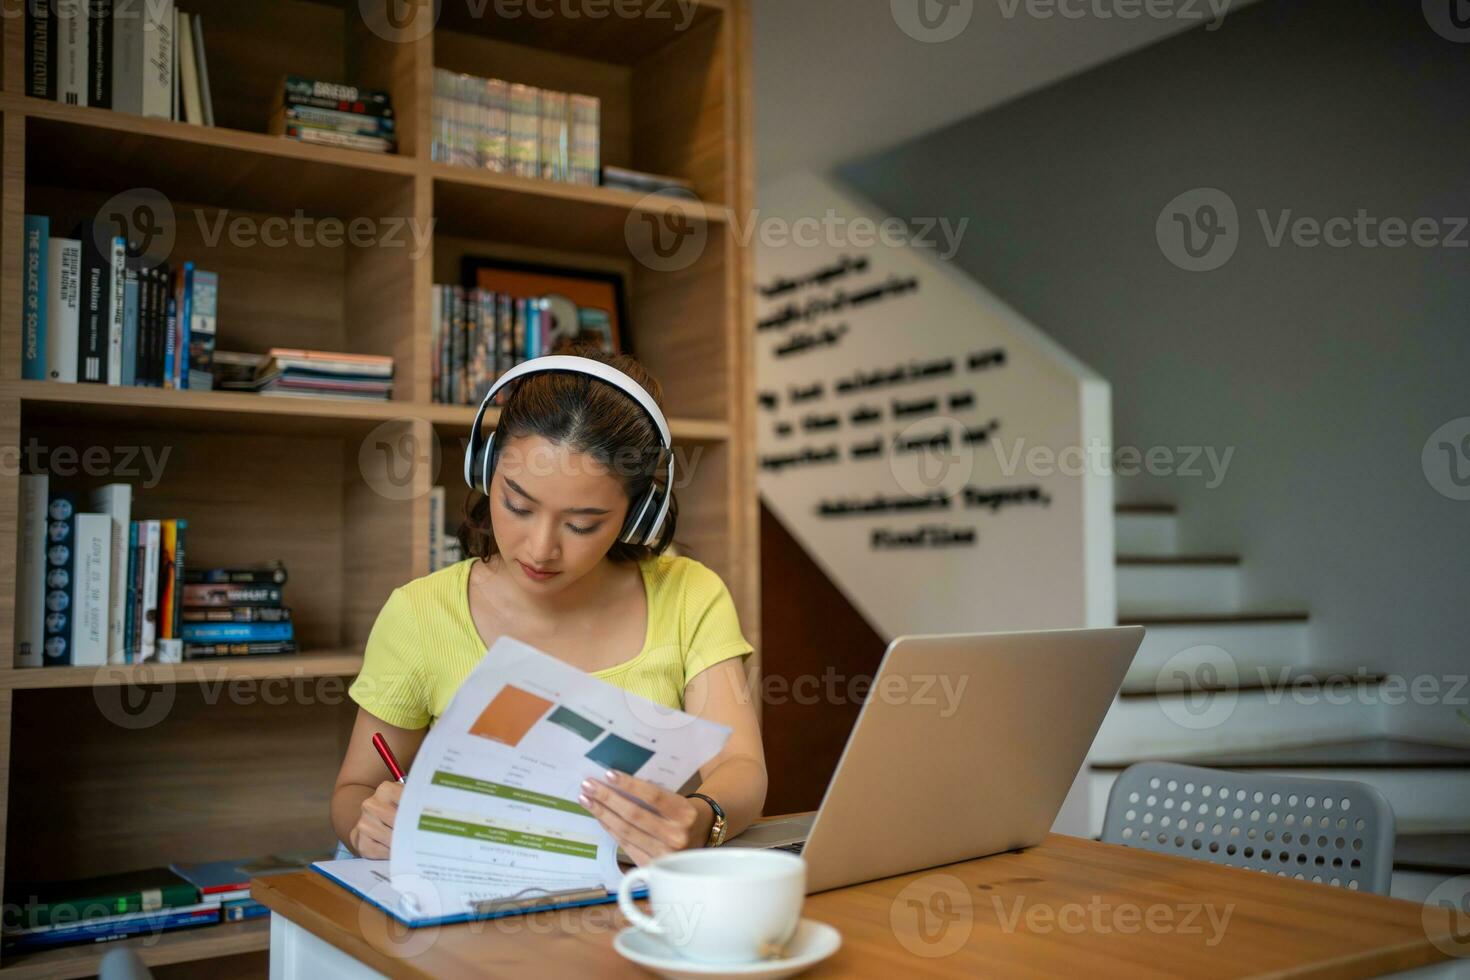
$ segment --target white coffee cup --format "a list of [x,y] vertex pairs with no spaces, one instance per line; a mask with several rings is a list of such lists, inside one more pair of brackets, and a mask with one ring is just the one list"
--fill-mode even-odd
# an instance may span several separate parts
[[[675,952],[691,960],[728,964],[753,962],[779,956],[798,926],[805,893],[805,865],[799,857],[783,851],[713,848],[673,852],[626,874],[619,885],[618,900],[621,911],[633,926],[663,939]],[[653,917],[642,913],[633,902],[631,892],[646,882]]]

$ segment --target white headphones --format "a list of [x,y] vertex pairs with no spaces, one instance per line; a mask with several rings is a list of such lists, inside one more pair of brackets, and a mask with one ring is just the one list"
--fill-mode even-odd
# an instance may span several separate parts
[[664,415],[647,391],[630,376],[607,364],[590,358],[568,355],[547,355],[523,362],[504,373],[491,387],[482,401],[473,423],[464,465],[464,478],[469,488],[488,494],[495,460],[493,431],[481,438],[481,425],[486,411],[496,396],[506,385],[527,375],[546,372],[561,372],[587,375],[617,388],[640,405],[653,422],[659,434],[663,451],[667,458],[667,481],[662,490],[655,480],[641,499],[630,503],[628,515],[618,541],[635,545],[649,545],[657,540],[670,508],[674,478],[674,456],[670,430]]

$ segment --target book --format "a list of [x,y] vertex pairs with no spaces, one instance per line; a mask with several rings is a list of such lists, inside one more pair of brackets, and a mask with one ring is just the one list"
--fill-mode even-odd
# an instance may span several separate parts
[[160,640],[176,639],[174,608],[177,597],[175,577],[177,568],[178,521],[172,519],[160,520],[160,536],[157,635]]
[[44,927],[6,932],[4,938],[5,949],[12,952],[45,949],[76,943],[97,943],[139,935],[156,935],[166,931],[218,923],[221,919],[221,906],[217,903],[199,903],[195,905],[96,918],[66,926]]
[[128,259],[124,274],[123,325],[123,334],[121,354],[121,386],[135,386],[137,376],[136,369],[139,316],[140,285],[138,272],[135,266],[136,260]]
[[479,87],[481,99],[479,112],[480,120],[477,148],[477,165],[482,169],[500,173],[507,172],[509,165],[508,145],[509,135],[509,83],[498,79],[474,79],[473,83]]
[[129,521],[128,560],[125,587],[125,617],[124,662],[130,664],[137,658],[138,640],[138,604],[140,592],[139,585],[144,556],[139,549],[139,521]]
[[[112,254],[110,237],[98,235],[100,227],[96,222],[86,221],[79,224],[74,234],[81,243],[81,275],[80,320],[77,344],[76,380],[85,383],[106,383],[109,338],[111,322],[110,306],[112,293],[111,284]],[[102,243],[108,243],[105,252]]]
[[233,622],[237,623],[260,622],[283,622],[292,620],[290,607],[254,606],[232,606],[230,607],[206,608],[184,607],[181,614],[183,624],[196,623]]
[[175,31],[174,0],[149,0],[143,5],[143,80],[140,102],[142,115],[165,119],[174,119],[174,84],[177,37]]
[[49,243],[49,217],[27,214],[24,220],[24,249],[23,272],[24,291],[22,332],[22,377],[31,380],[45,380],[47,376],[46,331]]
[[186,623],[182,625],[181,639],[190,644],[284,641],[294,640],[294,623],[285,622],[205,623]]
[[312,79],[294,75],[286,75],[283,82],[282,93],[286,99],[321,99],[332,100],[340,104],[362,104],[368,107],[386,108],[391,106],[391,96],[385,91],[362,89],[355,86]]
[[111,249],[110,264],[107,282],[110,290],[108,326],[107,384],[119,386],[122,382],[122,355],[125,318],[126,276],[126,241],[120,237],[111,238]]
[[278,586],[250,585],[184,584],[183,589],[183,603],[185,607],[214,607],[239,605],[278,606],[282,604],[282,589]]
[[109,575],[110,593],[108,601],[107,662],[114,664],[125,663],[125,631],[128,571],[130,558],[128,540],[131,523],[132,487],[125,483],[112,483],[94,490],[89,499],[90,509],[106,516],[111,520],[110,558]]
[[211,657],[229,656],[272,655],[291,654],[296,652],[295,641],[243,641],[241,642],[224,642],[208,644],[184,644],[183,655],[184,660],[204,659]]
[[113,521],[108,515],[87,512],[75,514],[74,533],[74,586],[72,626],[71,663],[76,666],[105,666],[108,661],[108,638],[110,618],[110,571],[113,555]]
[[539,176],[540,129],[539,125],[540,105],[540,90],[535,86],[516,83],[508,86],[509,111],[507,152],[509,165],[509,172],[517,176],[532,178]]
[[160,559],[161,531],[160,521],[151,519],[141,523],[139,532],[140,544],[143,554],[141,581],[141,595],[138,610],[140,624],[140,636],[134,663],[146,662],[155,658],[157,654],[158,628],[158,579]]
[[602,182],[604,186],[615,187],[643,193],[653,193],[663,191],[681,191],[692,192],[692,184],[688,181],[680,178],[609,165],[602,167]]
[[81,879],[13,884],[6,889],[3,924],[8,929],[32,929],[49,926],[62,926],[114,916],[199,905],[199,892],[195,886],[167,868],[157,867]]
[[18,480],[18,524],[16,568],[15,648],[14,667],[38,667],[42,665],[42,654],[45,637],[48,518],[47,514],[49,477],[45,474],[21,474]]
[[209,78],[202,26],[202,14],[196,13],[192,16],[193,38],[203,120],[203,125],[214,127],[215,123],[212,95]]
[[392,118],[340,111],[341,110],[283,104],[276,109],[271,121],[271,132],[279,134],[291,125],[325,129],[367,136],[375,136],[390,140],[395,139],[395,124]]
[[88,24],[88,81],[87,104],[94,107],[111,109],[112,105],[112,72],[114,59],[113,0],[88,0],[91,8]]
[[361,115],[389,119],[395,118],[391,103],[383,104],[361,100],[345,100],[322,96],[291,94],[279,96],[272,112],[281,106],[311,108],[329,109]]
[[546,180],[565,181],[567,177],[567,151],[569,106],[567,93],[544,89],[539,92],[539,176]]
[[25,95],[48,100],[55,100],[57,95],[56,80],[56,19],[51,0],[26,0],[24,7],[25,38],[27,57]]
[[85,0],[53,0],[57,37],[57,101],[74,106],[86,106],[88,91],[89,46],[88,23],[89,3]]
[[292,123],[285,126],[284,135],[288,138],[309,143],[372,152],[386,153],[393,149],[395,143],[382,137],[360,135],[333,130],[329,130]]
[[47,376],[50,380],[72,382],[77,380],[78,341],[81,313],[81,242],[75,239],[51,238],[49,244],[48,265],[49,281],[47,290],[46,351]]
[[182,276],[169,276],[163,301],[164,305],[163,359],[160,380],[162,388],[174,388],[176,348],[176,334],[178,313],[177,304],[178,286]]
[[224,902],[222,906],[222,920],[228,922],[241,921],[268,916],[270,912],[270,908],[252,899],[245,898],[240,900]]
[[73,494],[51,490],[48,495],[47,514],[45,588],[45,610],[43,652],[43,664],[48,667],[72,663],[73,622],[75,519],[77,513]]
[[429,520],[428,539],[427,543],[429,560],[428,567],[431,573],[444,566],[441,546],[446,502],[446,489],[442,486],[432,486],[428,501]]
[[220,901],[219,896],[249,889],[250,875],[241,869],[241,860],[230,860],[190,863],[173,863],[168,867],[171,872],[194,886],[198,892],[201,901],[213,900]]
[[267,584],[284,585],[288,579],[288,573],[284,564],[278,558],[255,565],[214,568],[191,568],[186,570],[184,580],[185,584]]
[[568,152],[569,158],[569,169],[568,180],[574,183],[589,185],[597,185],[600,166],[600,101],[597,97],[572,93],[569,97],[570,131]]
[[178,25],[179,77],[180,97],[183,109],[180,120],[193,125],[204,125],[202,103],[193,39],[193,30],[189,12],[178,11]]
[[193,262],[185,262],[182,271],[177,277],[175,302],[177,312],[175,330],[175,357],[172,377],[173,387],[181,389],[188,389],[190,376],[189,355],[191,340],[191,328],[193,289],[195,271]]

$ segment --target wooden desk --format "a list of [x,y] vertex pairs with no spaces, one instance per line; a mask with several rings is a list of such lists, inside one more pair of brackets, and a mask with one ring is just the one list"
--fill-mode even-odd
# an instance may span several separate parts
[[[943,976],[1219,977],[1243,975],[1365,977],[1442,962],[1454,950],[1449,911],[1246,871],[1052,834],[1037,847],[810,896],[803,914],[839,928],[844,942],[838,954],[806,975],[814,977],[889,977],[917,972]],[[252,895],[290,923],[273,920],[283,930],[298,926],[380,974],[411,978],[530,975],[647,977],[611,949],[613,937],[625,924],[613,904],[410,932],[313,871],[253,881]],[[278,978],[276,933],[273,927],[272,976]],[[1470,919],[1459,918],[1459,936],[1470,936]],[[1463,940],[1456,950],[1470,956],[1470,940]]]

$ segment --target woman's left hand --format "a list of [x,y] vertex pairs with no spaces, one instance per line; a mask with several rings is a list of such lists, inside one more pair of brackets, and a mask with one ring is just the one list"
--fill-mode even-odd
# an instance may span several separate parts
[[666,853],[704,846],[714,817],[706,804],[680,796],[652,783],[620,772],[610,771],[600,780],[584,780],[579,802],[603,825],[632,859],[641,867]]

